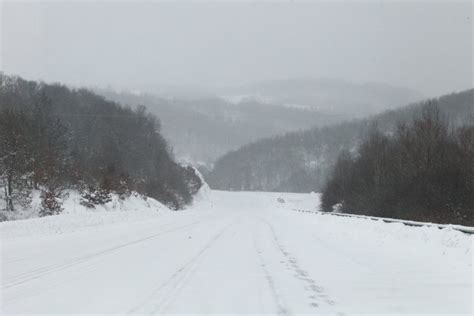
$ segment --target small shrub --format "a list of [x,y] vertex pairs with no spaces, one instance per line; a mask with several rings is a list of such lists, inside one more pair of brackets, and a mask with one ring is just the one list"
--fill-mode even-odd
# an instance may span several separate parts
[[41,216],[47,216],[60,214],[63,211],[61,197],[61,191],[57,189],[53,189],[49,188],[42,191],[41,196],[41,206],[39,214]]
[[84,190],[82,190],[81,195],[81,199],[80,204],[85,206],[89,208],[95,208],[95,205],[102,205],[107,203],[111,201],[112,200],[111,196],[111,192],[109,190],[102,188],[97,188],[93,186],[89,186]]

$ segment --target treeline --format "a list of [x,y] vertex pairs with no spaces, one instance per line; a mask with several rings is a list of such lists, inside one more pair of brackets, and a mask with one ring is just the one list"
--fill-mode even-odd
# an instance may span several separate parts
[[[206,178],[211,188],[226,190],[248,190],[302,192],[319,192],[323,189],[341,150],[356,151],[362,141],[367,134],[372,123],[376,121],[381,132],[386,133],[395,133],[398,121],[408,121],[420,115],[424,102],[409,105],[392,111],[388,111],[369,118],[350,121],[321,128],[314,128],[299,132],[293,132],[280,136],[263,139],[242,147],[223,156],[216,162],[212,171]],[[453,128],[472,123],[474,119],[474,89],[451,94],[436,99],[439,109],[450,121]]]
[[400,121],[393,133],[383,133],[377,126],[372,127],[356,153],[351,153],[346,150],[341,153],[322,194],[322,210],[327,211],[336,210],[349,213],[414,220],[474,225],[474,125],[470,124],[459,127],[450,126],[448,119],[441,113],[436,101],[431,101],[423,106],[422,113],[409,124]]
[[157,119],[145,111],[145,107],[126,108],[105,99],[85,89],[73,90],[58,84],[51,85],[29,81],[0,74],[0,187],[3,191],[1,195],[7,210],[14,211],[19,205],[26,206],[31,200],[31,191],[36,189],[41,191],[41,215],[57,214],[62,210],[61,201],[63,193],[66,189],[74,189],[81,192],[83,203],[90,207],[109,201],[112,192],[124,197],[134,191],[152,197],[175,209],[181,208],[192,200],[192,196],[201,186],[202,182],[192,167],[183,167],[174,161],[166,142],[159,132],[160,126]]

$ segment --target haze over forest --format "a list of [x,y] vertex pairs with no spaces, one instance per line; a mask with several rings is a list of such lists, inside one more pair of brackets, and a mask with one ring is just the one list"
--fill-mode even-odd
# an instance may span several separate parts
[[385,1],[373,2],[304,2],[242,3],[202,2],[188,3],[156,2],[130,3],[126,2],[22,3],[6,1],[2,5],[2,45],[0,67],[6,75],[20,75],[26,79],[59,82],[74,87],[90,87],[107,98],[129,106],[145,105],[161,122],[163,133],[180,161],[192,162],[210,169],[218,158],[230,151],[263,138],[364,117],[433,97],[472,88],[472,4],[468,2],[435,2],[429,4]]

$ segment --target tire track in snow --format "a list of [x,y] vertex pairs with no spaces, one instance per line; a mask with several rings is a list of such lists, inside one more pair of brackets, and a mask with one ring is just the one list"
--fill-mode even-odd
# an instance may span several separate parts
[[[330,306],[335,306],[336,302],[328,295],[326,295],[324,287],[318,285],[314,279],[312,279],[307,271],[301,268],[296,258],[289,252],[284,248],[279,240],[275,231],[273,227],[269,221],[259,216],[259,218],[268,228],[271,232],[272,238],[274,242],[275,246],[285,259],[281,263],[283,264],[293,272],[293,275],[296,279],[300,280],[303,286],[306,291],[310,292],[307,298],[309,299],[309,305],[315,309],[320,307],[321,301]],[[341,316],[345,315],[345,313],[337,312],[337,315]]]
[[258,247],[255,235],[253,235],[253,239],[254,245],[255,250],[259,259],[260,265],[265,274],[265,278],[269,287],[276,306],[278,315],[289,315],[288,310],[285,305],[282,298],[279,294],[276,289],[275,283],[265,263],[264,259],[262,255],[262,250]]
[[151,304],[151,311],[145,313],[153,315],[157,313],[162,314],[171,304],[190,279],[197,269],[201,260],[207,251],[214,245],[216,241],[220,239],[227,229],[235,223],[232,223],[227,225],[207,242],[204,247],[202,247],[198,253],[182,265],[165,281],[158,286],[147,296],[126,312],[126,315],[141,313],[140,309],[147,304]]
[[75,258],[59,264],[55,264],[39,268],[23,273],[19,274],[8,279],[5,282],[2,286],[2,289],[6,289],[20,285],[46,276],[52,273],[58,272],[89,261],[96,258],[103,256],[121,249],[130,246],[170,233],[182,230],[197,225],[200,221],[196,221],[189,224],[183,225],[145,237],[113,247],[102,250],[86,255]]

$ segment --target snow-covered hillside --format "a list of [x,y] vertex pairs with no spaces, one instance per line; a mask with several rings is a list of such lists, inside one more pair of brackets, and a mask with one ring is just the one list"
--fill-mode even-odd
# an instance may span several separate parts
[[320,197],[316,194],[292,194],[244,192],[236,193],[213,191],[206,195],[202,194],[188,210],[172,212],[159,204],[131,200],[119,210],[71,211],[71,205],[67,205],[68,211],[62,215],[0,223],[1,241],[1,314],[60,313],[132,314],[183,313],[267,313],[288,315],[297,313],[345,315],[360,314],[472,314],[473,277],[472,256],[473,240],[471,236],[448,228],[410,227],[400,224],[297,212],[292,209],[316,209]]

